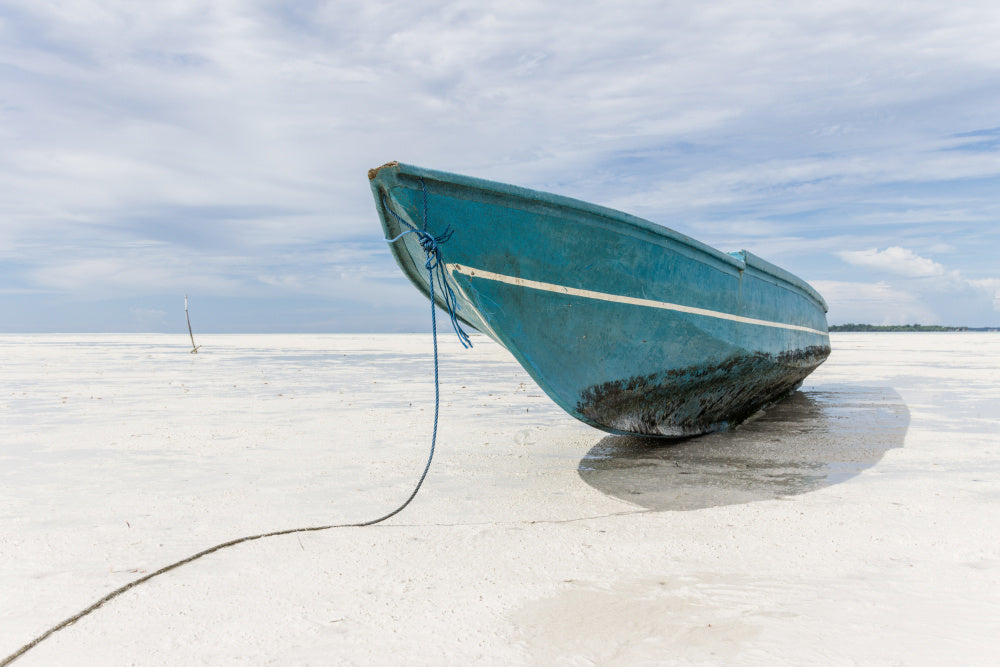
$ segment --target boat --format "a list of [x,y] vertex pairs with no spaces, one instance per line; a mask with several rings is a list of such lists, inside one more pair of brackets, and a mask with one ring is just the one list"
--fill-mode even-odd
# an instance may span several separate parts
[[727,254],[670,229],[619,211],[554,194],[390,161],[368,173],[378,213],[396,263],[414,286],[451,314],[457,329],[462,322],[504,346],[553,401],[578,420],[612,434],[682,437],[730,429],[797,389],[805,378],[828,357],[830,350],[825,299],[803,280],[745,250]]

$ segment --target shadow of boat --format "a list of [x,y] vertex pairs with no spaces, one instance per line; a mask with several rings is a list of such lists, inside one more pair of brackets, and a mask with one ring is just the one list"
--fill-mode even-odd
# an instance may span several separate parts
[[578,473],[587,484],[608,495],[653,510],[691,510],[758,501],[805,493],[843,482],[877,463],[889,449],[902,447],[909,422],[909,411],[899,394],[889,388],[843,385],[824,385],[798,391],[735,430],[678,440],[622,436],[606,436],[585,455],[578,467]]

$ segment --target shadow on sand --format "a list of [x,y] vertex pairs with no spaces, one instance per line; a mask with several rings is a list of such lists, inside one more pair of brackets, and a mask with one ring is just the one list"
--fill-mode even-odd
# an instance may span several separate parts
[[675,440],[626,436],[605,436],[579,463],[578,472],[586,483],[606,494],[652,510],[690,510],[757,501],[805,493],[845,481],[877,463],[888,450],[902,446],[909,421],[909,410],[894,389],[844,385],[825,385],[798,391],[733,431]]

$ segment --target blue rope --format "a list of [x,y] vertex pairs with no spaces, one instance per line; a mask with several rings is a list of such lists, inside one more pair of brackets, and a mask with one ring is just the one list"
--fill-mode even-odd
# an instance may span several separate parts
[[321,531],[333,528],[362,527],[374,525],[393,517],[407,507],[417,494],[427,475],[435,452],[440,402],[439,361],[437,338],[435,292],[435,281],[440,284],[453,326],[464,348],[472,348],[471,341],[459,325],[456,312],[457,303],[453,292],[447,281],[439,246],[449,240],[453,233],[450,227],[436,237],[426,231],[428,212],[426,187],[421,179],[424,198],[423,205],[423,229],[418,229],[404,220],[389,207],[383,198],[383,206],[397,220],[409,229],[393,239],[386,239],[391,243],[410,233],[417,233],[426,256],[425,266],[429,275],[434,365],[435,405],[431,447],[427,462],[418,482],[409,497],[394,510],[376,519],[358,523],[327,525],[281,530],[238,538],[214,546],[166,566],[126,584],[106,595],[85,609],[57,624],[0,661],[0,667],[5,667],[48,637],[83,618],[125,592],[151,579],[217,551],[246,542],[295,533]]
[[352,527],[363,527],[373,525],[384,521],[405,509],[415,497],[420,489],[429,471],[436,447],[436,437],[438,428],[440,399],[438,351],[435,308],[433,300],[434,294],[434,286],[432,280],[430,288],[432,329],[434,368],[435,407],[432,434],[432,440],[428,457],[424,470],[410,495],[404,502],[391,512],[376,519],[352,525]]
[[425,266],[428,272],[429,293],[432,327],[435,403],[432,437],[429,455],[424,469],[410,496],[393,511],[379,518],[366,522],[352,525],[360,527],[379,523],[397,514],[407,507],[419,491],[428,473],[435,451],[439,417],[440,400],[439,357],[437,337],[435,290],[435,281],[440,283],[451,322],[461,344],[467,349],[473,347],[468,336],[458,323],[456,298],[447,281],[439,245],[445,243],[454,235],[449,225],[442,234],[435,236],[426,231],[428,218],[428,207],[426,185],[421,178],[423,197],[423,218],[422,229],[413,226],[397,214],[382,197],[383,206],[396,220],[409,229],[386,242],[393,243],[407,234],[416,233],[426,257]]
[[[426,186],[421,178],[421,184],[423,195],[423,219],[422,228],[415,227],[396,213],[388,204],[383,194],[382,200],[383,208],[397,221],[408,229],[392,239],[386,239],[388,243],[393,243],[408,234],[416,234],[426,257],[425,264],[428,274],[430,293],[432,324],[435,324],[435,280],[439,285],[454,330],[464,348],[471,348],[472,344],[467,334],[459,325],[457,311],[457,302],[454,292],[448,282],[444,263],[441,256],[440,245],[448,242],[454,233],[449,224],[442,233],[436,236],[427,231],[428,217],[428,206]],[[435,350],[435,365],[437,362],[437,354]],[[436,347],[436,327],[434,331]]]

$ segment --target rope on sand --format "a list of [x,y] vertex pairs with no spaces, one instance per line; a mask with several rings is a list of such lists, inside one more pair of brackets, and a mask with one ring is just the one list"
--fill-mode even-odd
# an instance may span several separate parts
[[[5,667],[55,633],[73,624],[129,590],[151,579],[225,548],[260,539],[297,533],[321,531],[335,528],[364,527],[380,523],[396,515],[408,506],[418,493],[428,473],[436,446],[440,400],[438,347],[437,342],[436,309],[434,294],[435,272],[441,272],[437,279],[441,282],[452,323],[462,345],[467,348],[472,346],[467,335],[458,325],[453,292],[445,281],[439,246],[451,237],[450,229],[436,237],[426,232],[427,206],[425,189],[424,194],[424,229],[418,229],[407,223],[386,206],[387,210],[411,229],[403,234],[417,233],[422,247],[427,257],[425,265],[429,274],[434,368],[435,406],[431,445],[427,462],[415,487],[407,499],[394,510],[376,519],[358,523],[338,524],[282,530],[238,538],[213,546],[137,579],[109,593],[86,608],[54,626],[0,661],[0,667]],[[393,242],[403,235],[387,241]]]

